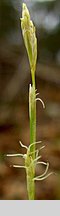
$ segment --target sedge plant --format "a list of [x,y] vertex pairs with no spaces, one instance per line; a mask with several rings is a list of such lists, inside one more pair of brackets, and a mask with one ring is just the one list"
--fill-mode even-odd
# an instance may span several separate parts
[[[22,9],[21,28],[25,46],[27,51],[30,66],[31,74],[31,78],[32,82],[29,86],[29,112],[30,130],[30,143],[28,147],[26,146],[20,141],[19,142],[22,147],[26,149],[26,154],[7,154],[7,157],[23,157],[24,161],[24,165],[13,165],[14,168],[24,168],[26,171],[27,190],[28,195],[28,199],[30,200],[34,200],[35,198],[35,181],[40,181],[45,179],[53,173],[48,173],[48,171],[49,163],[48,163],[41,161],[41,155],[39,155],[40,150],[46,146],[40,146],[40,147],[38,150],[36,147],[37,144],[41,145],[41,141],[36,141],[36,104],[38,100],[42,103],[43,108],[45,108],[44,102],[43,102],[41,98],[38,97],[38,94],[40,93],[37,93],[35,79],[36,66],[37,58],[37,40],[35,27],[30,17],[30,14],[28,9],[25,3],[23,3],[22,8]],[[41,164],[45,166],[45,170],[44,173],[38,176],[35,176],[36,165],[40,164],[39,165]]]

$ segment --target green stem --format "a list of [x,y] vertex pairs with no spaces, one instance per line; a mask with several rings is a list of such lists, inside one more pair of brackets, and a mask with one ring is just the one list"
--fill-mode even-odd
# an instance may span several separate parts
[[[31,112],[30,125],[30,144],[33,143],[37,142],[36,141],[36,103],[35,98],[34,96],[33,107],[31,107]],[[32,156],[34,160],[35,158],[35,152],[34,154],[35,148],[35,144],[31,146],[30,151],[31,152],[33,152]],[[34,95],[35,93],[35,88],[34,90]],[[33,88],[34,88],[34,87],[33,86]]]
[[35,185],[33,180],[31,179],[35,176],[32,176],[27,173],[27,185],[28,199],[30,200],[34,200],[35,194]]
[[[31,110],[30,117],[30,144],[37,142],[36,141],[36,102],[35,98],[36,100],[35,85],[35,76],[33,76],[32,79],[32,85],[33,93],[31,102],[30,106]],[[28,197],[30,200],[34,200],[35,194],[35,184],[33,180],[35,173],[35,166],[33,162],[32,165],[30,167],[29,174],[27,170],[27,183]],[[30,151],[30,152],[32,156],[32,160],[36,159],[35,158],[35,144],[31,146]]]
[[[35,75],[34,71],[31,71],[32,77],[32,82],[33,94],[33,98],[31,104],[31,109],[30,122],[30,144],[33,143],[37,142],[36,141],[36,102],[35,98],[36,100],[35,86]],[[32,145],[30,149],[30,152],[33,152],[32,157],[34,160],[35,158],[35,145]]]

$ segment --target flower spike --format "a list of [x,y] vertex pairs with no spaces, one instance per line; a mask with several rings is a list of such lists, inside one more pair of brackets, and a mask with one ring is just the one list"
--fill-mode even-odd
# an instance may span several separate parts
[[34,74],[35,72],[36,67],[37,53],[37,40],[35,31],[35,27],[32,21],[31,21],[29,12],[27,7],[25,3],[23,3],[22,8],[22,12],[21,25],[22,33],[24,40],[25,45],[28,55],[30,65],[32,76],[34,76],[33,72]]

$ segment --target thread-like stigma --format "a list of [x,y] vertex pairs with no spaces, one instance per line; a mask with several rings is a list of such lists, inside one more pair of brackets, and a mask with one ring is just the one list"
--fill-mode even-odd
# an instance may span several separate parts
[[34,100],[39,101],[42,103],[44,109],[45,107],[45,105],[42,99],[41,98],[37,98]]
[[41,155],[37,157],[33,160],[35,162],[42,157],[41,156]]
[[22,147],[26,149],[28,149],[28,147],[21,143],[23,142],[19,141],[19,143],[21,146]]
[[34,178],[33,177],[33,181],[41,181],[45,179],[54,173],[52,172],[43,177],[38,176]]
[[24,157],[24,154],[8,154],[5,156],[10,157],[21,157],[19,156]]
[[38,164],[42,164],[46,166],[45,172],[38,177],[42,177],[45,176],[47,172],[49,167],[49,163],[48,162],[46,163],[42,161],[41,162],[37,162],[36,165]]
[[12,167],[17,168],[25,168],[26,170],[26,166],[18,165],[12,165]]
[[42,143],[42,141],[38,141],[34,142],[29,145],[29,150],[31,147],[31,146]]

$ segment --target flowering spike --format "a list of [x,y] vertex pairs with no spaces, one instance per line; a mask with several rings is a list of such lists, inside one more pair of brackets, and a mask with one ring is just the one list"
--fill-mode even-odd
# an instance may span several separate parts
[[37,40],[35,32],[35,27],[32,21],[31,21],[29,12],[27,8],[26,4],[23,3],[22,8],[22,13],[21,24],[22,32],[24,40],[24,41],[28,55],[30,65],[32,76],[33,77],[35,73],[36,66],[37,54]]

